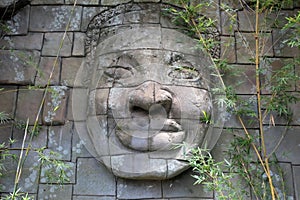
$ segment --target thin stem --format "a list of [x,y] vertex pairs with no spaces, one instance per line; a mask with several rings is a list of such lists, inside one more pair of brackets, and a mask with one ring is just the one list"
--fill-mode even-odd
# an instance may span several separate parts
[[256,84],[257,100],[258,112],[259,124],[261,143],[263,156],[265,160],[266,175],[267,175],[270,187],[272,198],[272,200],[275,200],[275,196],[273,184],[271,175],[270,174],[269,164],[267,155],[266,150],[264,135],[263,124],[263,120],[261,108],[261,95],[260,76],[259,69],[260,59],[259,40],[259,7],[260,1],[258,0],[256,2],[256,6],[255,13],[256,11],[255,38],[255,56],[256,76]]

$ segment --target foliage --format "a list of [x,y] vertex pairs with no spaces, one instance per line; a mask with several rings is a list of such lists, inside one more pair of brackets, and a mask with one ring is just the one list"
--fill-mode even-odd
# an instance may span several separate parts
[[[221,106],[226,105],[228,111],[236,116],[241,124],[246,136],[235,136],[227,153],[230,159],[225,161],[225,165],[221,162],[214,161],[208,150],[197,148],[191,152],[190,163],[195,173],[194,178],[196,178],[195,184],[203,184],[210,190],[214,190],[218,195],[218,199],[245,199],[246,191],[232,186],[232,179],[237,176],[241,177],[250,187],[256,199],[286,199],[284,181],[281,175],[281,182],[277,183],[278,178],[276,178],[273,171],[271,171],[271,167],[275,167],[280,173],[280,167],[276,164],[276,160],[270,163],[269,159],[274,157],[274,151],[269,155],[266,154],[266,150],[264,137],[263,120],[274,112],[286,118],[288,125],[291,121],[292,115],[289,105],[298,101],[298,99],[293,93],[289,92],[299,78],[295,73],[294,66],[300,63],[299,58],[295,58],[294,61],[287,63],[280,69],[269,71],[270,77],[265,77],[266,66],[260,65],[262,59],[268,60],[260,52],[264,43],[262,40],[264,30],[259,29],[264,26],[258,23],[267,23],[266,21],[260,22],[260,13],[278,13],[282,7],[287,7],[292,6],[293,1],[289,0],[282,1],[276,0],[268,0],[264,1],[255,0],[241,1],[243,8],[255,14],[255,48],[254,57],[250,58],[251,63],[255,62],[256,80],[256,95],[252,98],[244,99],[235,93],[235,85],[226,85],[222,80],[223,75],[229,73],[233,76],[231,67],[226,60],[221,59],[211,58],[214,63],[215,71],[212,75],[219,77],[224,87],[213,88],[212,92],[225,94],[225,98],[218,98],[217,103]],[[210,52],[213,46],[219,42],[204,37],[204,33],[209,33],[215,21],[200,14],[206,8],[210,6],[217,6],[211,1],[202,1],[197,3],[187,0],[178,0],[175,2],[184,9],[170,9],[169,11],[175,16],[173,20],[177,25],[183,25],[187,26],[190,33],[197,38],[201,48]],[[291,36],[286,42],[290,47],[300,47],[299,43],[300,27],[300,11],[296,16],[287,18],[288,22],[283,29],[287,31],[293,30]],[[259,134],[256,136],[250,134],[244,122],[245,117],[250,117],[259,123]],[[233,25],[236,21],[236,10],[224,3],[221,3],[221,8],[229,17],[231,26],[229,30],[233,30]],[[262,89],[269,91],[270,95],[261,95]],[[209,121],[205,114],[199,121],[205,122]],[[265,85],[261,85],[263,76],[267,79]],[[248,41],[244,41],[243,45],[249,49]],[[223,173],[224,168],[229,174]],[[256,141],[261,140],[261,145]],[[265,112],[262,111],[264,105]]]

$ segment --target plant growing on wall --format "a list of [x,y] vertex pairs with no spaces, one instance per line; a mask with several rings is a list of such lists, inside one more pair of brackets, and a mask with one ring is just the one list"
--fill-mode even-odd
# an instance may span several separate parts
[[[243,100],[235,93],[234,86],[227,85],[221,80],[223,87],[219,88],[214,88],[215,92],[222,92],[226,94],[225,99],[219,99],[218,103],[226,105],[228,111],[237,117],[244,131],[245,136],[236,136],[228,150],[230,160],[219,163],[215,161],[207,150],[198,148],[191,153],[190,163],[195,173],[196,184],[204,184],[208,189],[216,191],[218,199],[243,199],[250,193],[244,190],[238,191],[237,187],[233,186],[232,179],[237,176],[242,177],[245,182],[249,185],[256,199],[286,199],[284,179],[281,179],[280,186],[275,186],[274,174],[271,169],[273,165],[280,169],[276,163],[276,157],[273,150],[268,154],[266,150],[263,124],[267,117],[273,126],[275,126],[274,114],[285,118],[287,127],[292,119],[292,112],[289,108],[289,105],[298,101],[298,97],[291,93],[286,92],[300,79],[294,72],[294,65],[299,63],[299,58],[295,58],[292,62],[286,63],[280,70],[272,71],[272,75],[268,80],[265,85],[261,85],[264,71],[268,69],[263,64],[262,60],[267,60],[262,51],[265,44],[263,27],[266,26],[266,21],[260,21],[260,14],[275,14],[281,10],[281,6],[291,5],[293,2],[289,0],[285,1],[267,0],[269,1],[252,0],[250,1],[241,1],[242,7],[252,13],[255,19],[253,36],[254,40],[254,48],[251,60],[254,64],[255,68],[255,77],[256,95],[248,100]],[[184,10],[168,9],[173,14],[175,23],[187,26],[192,35],[196,35],[202,48],[210,52],[218,42],[205,38],[205,34],[209,32],[209,28],[215,24],[215,21],[210,18],[198,15],[219,5],[213,1],[202,1],[198,3],[188,0],[173,1]],[[285,42],[291,47],[295,47],[300,48],[299,41],[300,29],[300,11],[296,16],[287,18],[288,22],[283,28],[283,30],[293,29],[293,34]],[[227,73],[226,69],[230,69],[230,65],[224,60],[211,57],[214,62],[215,74],[222,80],[223,73]],[[245,118],[247,116],[258,122],[259,126],[259,136],[251,134],[245,123]],[[220,8],[225,11],[231,21],[230,30],[232,30],[236,19],[236,11],[224,3]],[[251,51],[248,41],[243,40],[243,46]],[[261,92],[268,88],[271,94],[263,96]],[[229,172],[226,174],[222,173],[222,167]],[[253,102],[256,102],[256,109],[253,108]],[[257,159],[252,159],[254,154]]]

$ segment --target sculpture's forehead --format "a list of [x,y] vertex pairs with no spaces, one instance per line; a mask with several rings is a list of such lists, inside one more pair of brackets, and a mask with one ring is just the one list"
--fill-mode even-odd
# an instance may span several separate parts
[[188,54],[196,55],[202,57],[206,57],[203,53],[197,50],[197,42],[193,39],[178,31],[154,26],[155,27],[138,27],[131,29],[125,30],[102,41],[97,47],[96,54],[100,55],[113,52],[136,49],[159,49],[170,50]]

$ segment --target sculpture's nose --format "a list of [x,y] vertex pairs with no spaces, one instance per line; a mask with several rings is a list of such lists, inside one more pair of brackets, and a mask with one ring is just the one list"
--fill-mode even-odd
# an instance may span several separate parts
[[170,92],[162,88],[161,85],[155,82],[148,81],[148,82],[143,83],[141,86],[134,90],[129,94],[129,102],[131,111],[141,111],[149,113],[150,110],[155,109],[155,107],[163,108],[167,114],[168,114],[171,108],[172,102],[172,96]]

